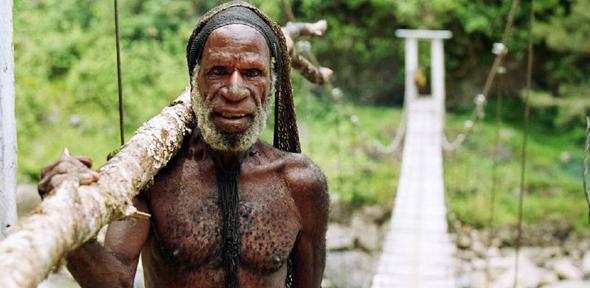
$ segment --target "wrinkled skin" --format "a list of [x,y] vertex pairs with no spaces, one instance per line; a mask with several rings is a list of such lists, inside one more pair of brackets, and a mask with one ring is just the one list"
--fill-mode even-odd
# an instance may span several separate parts
[[[82,287],[131,287],[141,253],[143,262],[146,287],[224,287],[225,272],[221,262],[221,214],[219,210],[213,159],[230,166],[242,161],[239,183],[240,203],[239,207],[241,240],[239,281],[241,287],[285,287],[288,256],[293,255],[294,287],[320,287],[325,261],[325,238],[328,208],[327,186],[323,173],[309,160],[302,155],[284,152],[258,141],[245,151],[212,149],[198,131],[186,138],[180,151],[156,177],[154,184],[133,200],[139,210],[152,214],[151,220],[117,221],[109,226],[104,246],[92,240],[68,255],[68,267]],[[252,125],[257,106],[267,104],[267,95],[270,88],[270,59],[268,49],[262,35],[247,26],[229,25],[213,31],[205,46],[197,81],[203,103],[210,103],[213,111],[208,117],[218,131],[235,136],[245,132]],[[43,170],[39,191],[43,195],[60,183],[60,179],[74,175],[80,178],[80,184],[88,184],[97,180],[98,175],[90,170],[90,160],[63,155],[61,159]]]

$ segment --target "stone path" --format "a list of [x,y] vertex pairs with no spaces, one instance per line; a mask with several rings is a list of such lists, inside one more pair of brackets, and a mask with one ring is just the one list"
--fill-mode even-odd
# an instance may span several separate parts
[[401,172],[390,229],[385,239],[383,250],[372,285],[373,288],[398,287],[408,288],[421,287],[427,288],[448,287],[455,287],[453,254],[454,246],[447,232],[446,211],[444,192],[441,139],[443,126],[443,104],[432,98],[419,98],[409,103],[407,124]]

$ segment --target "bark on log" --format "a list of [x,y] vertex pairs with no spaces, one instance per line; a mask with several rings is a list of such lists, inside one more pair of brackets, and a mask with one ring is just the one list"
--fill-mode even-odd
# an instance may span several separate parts
[[292,60],[291,64],[292,68],[299,72],[304,78],[313,83],[318,85],[322,85],[326,83],[326,79],[324,77],[321,73],[320,68],[316,66],[308,60],[299,54],[293,53],[292,56]]
[[189,93],[185,90],[172,104],[142,126],[125,146],[99,170],[100,177],[97,183],[85,186],[78,186],[78,179],[68,179],[53,191],[30,216],[17,223],[17,227],[4,241],[0,242],[0,286],[6,288],[34,287],[47,276],[51,270],[59,267],[64,256],[69,252],[95,236],[102,227],[113,221],[130,216],[135,212],[131,200],[158,172],[175,154],[181,146],[184,135],[190,132],[190,124],[194,118],[190,103]]

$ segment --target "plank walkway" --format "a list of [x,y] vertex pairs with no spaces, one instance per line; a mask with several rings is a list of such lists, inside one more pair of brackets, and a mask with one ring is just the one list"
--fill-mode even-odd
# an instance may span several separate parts
[[419,98],[409,103],[407,124],[401,172],[390,229],[385,239],[383,250],[372,284],[373,288],[389,288],[393,287],[412,288],[425,287],[423,288],[455,287],[453,258],[454,246],[447,232],[446,211],[444,192],[441,137],[443,126],[442,120],[443,106],[432,98]]

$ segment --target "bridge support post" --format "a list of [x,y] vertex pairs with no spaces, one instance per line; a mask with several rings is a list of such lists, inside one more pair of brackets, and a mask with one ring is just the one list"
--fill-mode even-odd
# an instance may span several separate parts
[[432,96],[435,101],[439,102],[440,107],[444,109],[445,97],[445,77],[444,54],[443,41],[439,38],[431,40],[431,78]]
[[16,221],[16,197],[15,193],[16,185],[16,154],[17,150],[16,141],[16,134],[14,97],[15,93],[14,86],[14,72],[12,14],[13,4],[13,0],[4,0],[0,2],[0,239],[3,239],[6,235],[8,228],[13,227]]
[[439,102],[439,107],[444,107],[445,97],[445,76],[444,55],[443,40],[451,38],[452,35],[450,31],[442,30],[414,30],[400,29],[396,31],[396,37],[405,38],[405,100],[410,102],[418,97],[418,92],[415,79],[415,74],[419,66],[418,59],[418,40],[422,40],[431,41],[431,96],[434,100]]
[[418,95],[417,88],[414,78],[414,74],[418,67],[418,38],[407,38],[405,42],[405,97],[404,101],[410,102],[415,99]]

